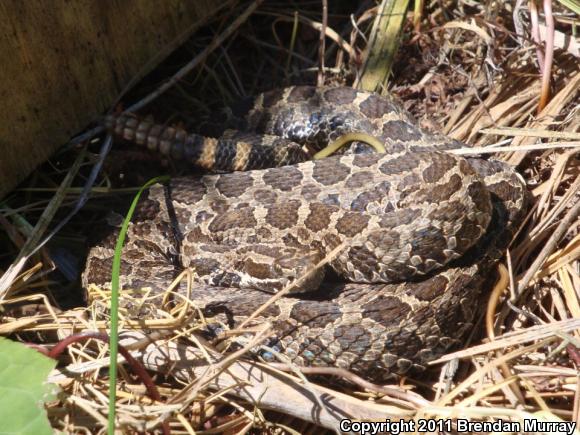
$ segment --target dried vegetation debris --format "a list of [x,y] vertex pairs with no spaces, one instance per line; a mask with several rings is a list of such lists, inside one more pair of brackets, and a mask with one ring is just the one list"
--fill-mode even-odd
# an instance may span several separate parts
[[[480,420],[540,418],[540,411],[549,417],[580,422],[580,266],[579,202],[580,76],[577,53],[554,37],[552,56],[533,41],[548,31],[550,19],[542,9],[530,11],[531,2],[442,2],[426,2],[417,31],[410,13],[404,25],[400,47],[392,67],[391,88],[424,126],[477,146],[520,148],[493,156],[518,166],[535,200],[533,208],[505,260],[507,289],[491,292],[483,341],[475,334],[471,346],[442,359],[423,379],[403,379],[396,385],[375,386],[339,370],[314,371],[316,384],[291,366],[288,374],[243,357],[268,336],[268,325],[229,332],[224,324],[214,331],[227,339],[212,344],[203,333],[209,322],[194,303],[170,287],[163,296],[144,292],[123,292],[120,312],[123,343],[153,371],[161,401],[152,401],[131,371],[122,371],[117,393],[118,423],[136,431],[152,431],[166,420],[175,432],[204,430],[208,433],[279,432],[319,433],[309,422],[334,430],[339,420],[333,410],[370,419],[462,416]],[[224,13],[188,41],[123,101],[135,101],[196,58],[198,62],[142,112],[191,129],[219,108],[266,89],[296,83],[345,84],[357,79],[380,5],[365,2],[355,11],[350,4],[331,7],[324,27],[321,2],[299,2],[294,10],[278,2],[262,4],[234,30],[229,26],[242,9]],[[20,273],[3,277],[2,334],[47,345],[75,331],[107,328],[110,313],[109,294],[101,289],[89,288],[86,306],[61,311],[64,278],[46,273],[63,261],[53,247],[34,257]],[[107,345],[91,340],[68,348],[68,359],[52,377],[65,390],[62,400],[48,410],[55,429],[93,432],[107,425]],[[5,232],[0,241],[12,255],[1,258],[4,273],[29,236],[15,218],[34,223],[52,198],[40,189],[61,185],[62,173],[53,166],[41,170],[22,190],[7,198],[0,219]],[[120,153],[121,164],[109,166],[95,191],[108,195],[121,193],[107,184],[114,179],[133,187],[131,169],[143,157]],[[553,3],[554,35],[571,35],[579,19],[560,4]],[[97,212],[91,204],[59,234],[65,240],[80,231],[90,232]],[[80,189],[67,188],[61,192],[60,207],[67,211]],[[551,97],[543,108],[537,105],[545,88],[547,70],[551,71],[549,90]],[[319,68],[319,33],[325,34],[324,70]],[[242,332],[251,338],[234,348],[230,343]],[[214,49],[201,59],[197,56],[214,41]],[[186,287],[192,284],[190,275],[180,277]],[[235,36],[215,43],[225,32]],[[552,66],[546,69],[545,58],[553,57]],[[341,383],[328,383],[338,377]]]

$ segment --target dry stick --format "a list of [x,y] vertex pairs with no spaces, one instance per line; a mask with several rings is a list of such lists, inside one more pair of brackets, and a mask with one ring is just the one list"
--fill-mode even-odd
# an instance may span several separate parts
[[542,75],[544,74],[544,57],[542,52],[539,25],[538,11],[537,7],[536,0],[529,0],[529,5],[531,25],[532,28],[531,31],[533,39],[536,45],[536,49],[539,67]]
[[[213,377],[205,387],[220,391],[227,389],[228,393],[243,399],[252,405],[300,418],[335,431],[341,418],[379,420],[386,418],[411,418],[415,411],[358,399],[346,394],[316,385],[304,385],[291,376],[255,362],[235,360],[226,370]],[[175,342],[168,342],[161,344],[155,343],[147,348],[142,357],[143,364],[151,370],[163,371],[170,366],[173,375],[182,381],[189,382],[204,375],[209,366],[199,364],[200,353],[198,349]],[[321,408],[320,401],[325,405]]]
[[[509,280],[509,284],[510,298],[514,298],[513,297],[515,290],[515,279],[510,250],[508,249],[506,252],[506,261],[508,269]],[[520,231],[522,227],[522,226],[521,225],[518,229],[516,237],[518,236]],[[512,243],[513,241],[515,239],[512,239]]]
[[[368,9],[365,10],[365,6],[362,2],[356,9],[352,10],[349,16],[348,24],[344,23],[339,33],[346,38],[348,37],[349,42],[351,45],[356,45],[357,36],[361,36],[361,32],[357,23],[360,23],[363,18],[367,15]],[[334,68],[338,71],[344,71],[345,67],[345,63],[344,52],[337,46],[331,46],[331,54],[336,50],[335,57]],[[366,37],[363,34],[362,38],[365,44],[367,43]],[[356,59],[350,59],[350,63],[356,63]],[[355,16],[359,16],[359,18],[355,20]]]
[[328,22],[328,5],[327,0],[322,0],[323,7],[322,10],[322,26],[320,30],[319,53],[319,68],[317,80],[317,84],[320,88],[324,83],[324,58],[326,49],[325,44],[325,40],[326,30]]
[[538,114],[541,112],[548,102],[550,94],[550,89],[551,73],[554,49],[554,35],[555,29],[554,20],[552,12],[552,0],[544,0],[543,4],[546,23],[547,24],[546,35],[546,41],[544,65],[542,79],[542,84],[541,97],[538,106]]
[[573,141],[567,142],[561,141],[563,142],[558,142],[542,143],[534,145],[523,145],[499,147],[493,147],[489,146],[483,147],[471,147],[473,148],[466,147],[464,148],[447,150],[446,152],[457,155],[468,155],[485,154],[505,152],[535,151],[542,150],[552,149],[569,148],[580,149],[580,141]]
[[[260,344],[270,336],[270,328],[268,324],[263,329],[256,334],[249,343],[246,344],[243,348],[236,351],[223,358],[219,361],[208,365],[206,370],[198,378],[170,399],[168,403],[176,403],[183,398],[194,398],[199,390],[205,385],[210,382],[221,373],[225,371],[228,367],[239,359],[242,355],[246,353],[252,348]],[[221,357],[221,355],[216,355],[217,357]],[[185,404],[181,403],[182,407]]]
[[[185,400],[180,403],[183,410],[187,409],[189,405],[197,396],[198,391],[203,387],[207,387],[210,383],[219,384],[226,375],[235,378],[243,379],[238,381],[233,385],[228,385],[225,389],[236,389],[247,393],[247,389],[253,389],[254,385],[249,382],[249,380],[244,381],[243,376],[239,377],[236,373],[235,365],[240,363],[239,358],[250,349],[258,345],[268,337],[270,328],[268,326],[260,331],[252,340],[241,349],[225,357],[221,361],[206,366],[202,373],[197,376],[194,383],[192,379],[190,384],[170,399],[169,403],[174,403],[185,397]],[[314,405],[318,405],[320,409],[326,409],[325,401],[318,395],[313,384],[300,384],[302,389],[306,389],[310,396],[315,401]],[[179,378],[179,373],[176,373],[176,369],[174,365],[171,370],[175,376]],[[159,421],[163,421],[169,415],[159,416]],[[150,423],[151,427],[155,427],[159,422],[155,421]],[[216,355],[216,357],[221,357],[221,355]]]
[[[506,268],[503,264],[499,263],[498,266],[499,278],[491,294],[489,299],[485,317],[486,332],[490,341],[494,341],[496,337],[494,326],[494,319],[499,299],[509,285],[509,274]],[[520,402],[521,403],[526,402],[517,384],[511,383],[506,386],[506,387],[510,388]],[[506,362],[499,365],[499,368],[504,378],[508,380],[511,376],[510,369]],[[496,353],[499,358],[502,354],[500,349]]]
[[[379,385],[372,383],[345,369],[334,367],[297,367],[302,374],[334,376],[345,379],[368,391],[376,392],[391,397],[407,401],[414,404],[419,408],[423,406],[431,405],[432,403],[416,393],[406,391],[393,387],[385,385]],[[283,371],[292,373],[296,368],[282,363],[268,363],[265,367],[271,367]]]
[[576,201],[573,207],[569,210],[561,221],[556,229],[547,242],[523,277],[519,282],[517,290],[517,296],[519,297],[528,284],[543,264],[546,259],[553,251],[563,235],[566,233],[571,223],[577,218],[580,213],[580,201],[575,197]]
[[[341,49],[347,53],[351,59],[356,59],[356,51],[352,45],[345,41],[343,37],[330,27],[324,28],[325,35],[336,43]],[[298,21],[311,27],[315,30],[322,30],[323,27],[322,23],[318,22],[302,16],[298,16]],[[294,22],[294,18],[284,15],[276,13],[268,12],[262,12],[261,15],[273,16],[278,18],[281,22],[282,21]]]
[[479,133],[492,135],[515,136],[535,137],[553,139],[564,139],[574,141],[580,140],[580,133],[576,132],[558,131],[528,128],[504,127],[497,128],[486,128],[479,131]]
[[566,333],[573,332],[580,327],[580,319],[574,319],[576,318],[539,325],[537,325],[506,333],[495,340],[497,341],[482,344],[448,354],[428,363],[430,366],[447,362],[456,359],[470,358],[475,355],[484,354],[500,349],[517,346],[523,343],[553,337],[562,332]]
[[351,23],[353,28],[353,32],[351,33],[351,37],[350,42],[351,46],[354,46],[356,41],[356,36],[360,36],[362,40],[363,40],[365,44],[368,44],[368,40],[365,35],[360,29],[358,25],[360,23],[365,19],[363,18],[367,18],[366,14],[360,17],[356,20],[354,18],[354,14],[350,14]]
[[[564,349],[567,345],[569,346],[568,353],[570,353],[570,349],[580,349],[580,341],[574,336],[560,330],[555,330],[554,335],[562,339],[563,341],[553,353],[557,353]],[[532,321],[537,325],[542,325],[542,320],[538,316],[530,311],[525,310],[517,307],[509,300],[507,300],[508,307],[518,314],[527,318]]]

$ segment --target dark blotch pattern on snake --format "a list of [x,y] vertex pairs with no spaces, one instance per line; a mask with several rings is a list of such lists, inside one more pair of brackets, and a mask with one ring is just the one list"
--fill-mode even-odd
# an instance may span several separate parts
[[[194,269],[198,282],[193,297],[208,315],[222,313],[235,322],[245,319],[274,293],[306,274],[307,278],[256,320],[271,320],[276,334],[269,343],[299,365],[343,367],[375,381],[425,368],[425,364],[447,352],[469,332],[479,308],[476,300],[489,283],[489,276],[526,210],[526,189],[516,173],[502,162],[460,158],[444,151],[462,146],[458,141],[422,131],[393,99],[347,88],[320,88],[301,86],[263,93],[242,113],[233,113],[225,126],[244,130],[227,132],[216,140],[124,116],[106,118],[108,127],[125,138],[207,169],[244,170],[225,174],[173,179],[168,187],[152,186],[133,219],[123,253],[123,287],[150,287],[162,291],[183,267]],[[308,162],[302,145],[316,150],[345,133],[359,131],[378,137],[388,149],[386,154],[346,154]],[[114,235],[110,235],[90,251],[82,284],[106,286],[110,280]],[[328,266],[345,282],[331,283],[324,279]],[[327,267],[313,270],[315,264],[335,252]]]

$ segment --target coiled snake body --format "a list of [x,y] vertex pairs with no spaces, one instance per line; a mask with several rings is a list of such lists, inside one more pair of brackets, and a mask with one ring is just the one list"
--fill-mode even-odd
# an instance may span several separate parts
[[[444,151],[463,145],[446,137],[428,134],[417,127],[409,116],[390,98],[346,88],[321,88],[298,86],[262,94],[227,122],[245,132],[226,133],[221,139],[210,139],[126,117],[108,117],[108,126],[122,136],[209,169],[251,171],[173,179],[168,186],[152,186],[131,224],[123,253],[122,284],[126,287],[151,287],[164,290],[181,268],[191,267],[199,282],[194,297],[209,313],[225,313],[233,322],[247,317],[276,291],[306,275],[299,285],[261,314],[273,323],[275,335],[270,343],[299,365],[344,367],[375,381],[421,368],[462,340],[478,312],[477,299],[525,211],[526,188],[513,170],[501,162],[459,158]],[[317,149],[336,137],[354,130],[376,136],[388,148],[385,154],[350,154],[306,162],[302,144]],[[83,279],[84,285],[109,283],[114,232],[90,251]],[[342,282],[324,280],[325,269],[313,267],[331,254],[329,265]]]

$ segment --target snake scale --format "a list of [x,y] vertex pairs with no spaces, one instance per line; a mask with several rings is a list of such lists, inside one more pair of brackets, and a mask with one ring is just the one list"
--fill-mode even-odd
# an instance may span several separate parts
[[[218,140],[122,115],[107,117],[108,128],[126,139],[203,168],[233,172],[172,179],[169,184],[152,186],[134,214],[122,258],[122,286],[164,289],[183,268],[192,268],[197,280],[193,297],[207,315],[223,318],[232,326],[246,318],[280,289],[303,277],[290,293],[267,308],[258,320],[266,319],[273,324],[273,335],[268,344],[299,365],[341,367],[376,381],[421,370],[428,363],[461,342],[472,327],[479,310],[478,298],[489,285],[493,267],[503,254],[526,209],[526,188],[518,175],[503,162],[473,158],[465,159],[444,151],[465,145],[444,136],[427,133],[390,97],[339,87],[297,86],[263,93],[230,112],[223,126],[228,129]],[[363,132],[377,137],[387,148],[386,154],[368,153],[358,143],[346,153],[310,162],[304,148],[316,150],[348,132]],[[116,231],[112,231],[90,250],[82,284],[109,285]],[[328,256],[330,260],[325,268],[313,267]],[[272,353],[262,351],[262,358],[273,358]]]

